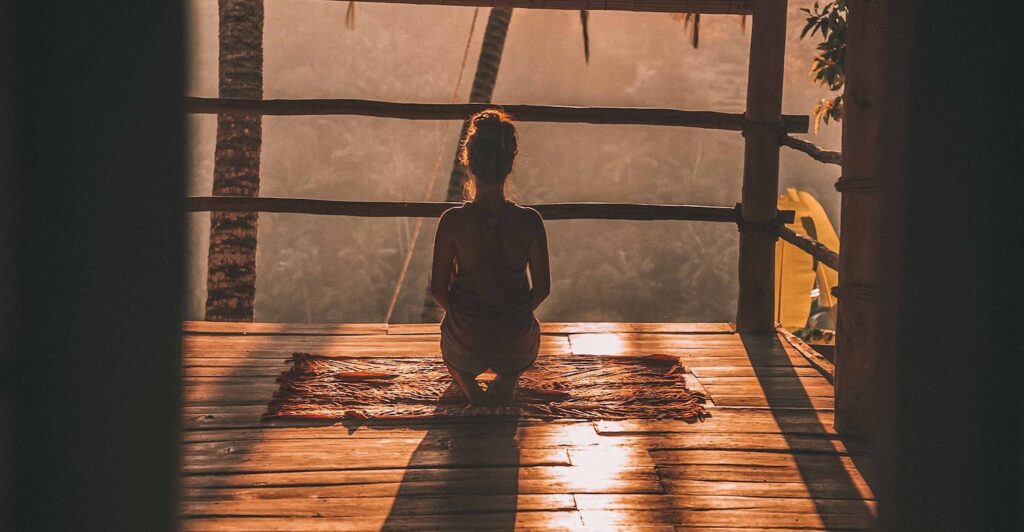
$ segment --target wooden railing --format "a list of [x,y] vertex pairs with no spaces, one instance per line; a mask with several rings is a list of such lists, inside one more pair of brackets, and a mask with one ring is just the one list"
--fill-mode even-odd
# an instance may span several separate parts
[[[185,198],[185,211],[190,212],[223,211],[242,212],[265,212],[362,217],[439,217],[445,210],[462,204],[447,202],[374,202],[261,197],[204,196]],[[595,219],[648,221],[663,220],[721,222],[739,223],[739,205],[733,207],[713,206],[639,204],[585,202],[530,205],[547,220]],[[787,210],[778,212],[779,223],[793,223],[795,211]]]
[[[759,124],[749,121],[743,114],[658,108],[588,107],[512,104],[464,103],[415,103],[349,99],[315,99],[267,100],[185,97],[185,106],[188,113],[199,114],[240,113],[281,116],[323,115],[352,115],[415,120],[463,120],[475,113],[487,109],[500,108],[512,115],[516,121],[605,124],[677,126],[721,130],[742,131],[751,126],[764,127]],[[783,115],[780,129],[784,132],[804,133],[809,129],[809,118],[805,115]]]
[[780,144],[804,153],[816,160],[825,164],[842,165],[842,156],[841,152],[824,149],[808,141],[791,136],[787,134],[783,134],[780,139]]
[[785,241],[790,243],[809,254],[823,264],[834,270],[839,271],[839,255],[820,242],[806,235],[798,233],[784,226],[778,227],[778,236]]
[[[600,219],[733,221],[740,227],[737,320],[737,330],[746,333],[768,333],[773,331],[774,300],[772,282],[776,229],[784,219],[792,220],[793,212],[781,213],[777,210],[778,176],[778,151],[788,133],[803,133],[809,130],[809,117],[781,114],[787,19],[787,2],[743,0],[378,0],[387,3],[400,3],[546,9],[647,11],[752,15],[745,112],[741,114],[671,109],[482,104],[425,104],[343,99],[295,100],[250,100],[186,97],[184,104],[188,113],[276,115],[353,115],[418,120],[465,120],[470,115],[486,108],[500,107],[522,122],[530,121],[675,126],[742,131],[744,135],[742,203],[738,208],[673,205],[599,204],[565,204],[536,206],[547,219],[596,218]],[[437,216],[451,204],[371,202],[333,202],[271,198],[210,198],[189,198],[186,202],[189,210],[255,210],[360,216]]]

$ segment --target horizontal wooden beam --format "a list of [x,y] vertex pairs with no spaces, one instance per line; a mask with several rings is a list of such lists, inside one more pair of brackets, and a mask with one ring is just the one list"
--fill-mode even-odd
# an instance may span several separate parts
[[360,2],[427,5],[497,7],[568,10],[610,10],[617,11],[695,13],[712,14],[740,14],[744,15],[752,13],[752,0],[360,0]]
[[781,137],[780,143],[784,146],[800,151],[808,155],[814,159],[825,164],[842,165],[842,156],[841,152],[824,149],[808,141],[785,134]]
[[797,233],[788,227],[780,226],[778,229],[778,236],[787,242],[806,252],[823,264],[837,272],[839,269],[839,256],[840,255],[823,244],[805,235]]
[[[742,131],[749,124],[743,114],[658,108],[582,107],[515,104],[459,103],[433,104],[375,101],[371,100],[343,99],[248,100],[241,99],[185,97],[186,112],[198,114],[241,113],[282,116],[309,115],[353,115],[415,120],[464,120],[474,113],[490,108],[500,107],[519,121],[574,123],[678,126],[711,129]],[[789,132],[803,133],[809,129],[809,118],[804,115],[784,115],[779,129]]]
[[[461,205],[461,203],[437,202],[373,202],[257,197],[208,196],[185,198],[185,210],[189,212],[219,211],[292,213],[303,214],[367,217],[439,217],[447,209]],[[531,205],[547,220],[592,219],[627,220],[679,220],[725,222],[737,222],[737,211],[734,207],[608,203],[560,203],[552,204]]]

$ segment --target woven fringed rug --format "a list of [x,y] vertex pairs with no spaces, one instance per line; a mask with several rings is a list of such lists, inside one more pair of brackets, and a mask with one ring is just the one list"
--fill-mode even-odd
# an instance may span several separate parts
[[[509,415],[540,419],[677,419],[695,421],[708,415],[702,405],[705,397],[686,388],[683,368],[675,357],[664,355],[621,357],[579,355],[541,355],[531,369],[523,374],[513,402],[507,406],[471,406],[451,380],[440,357],[378,358],[334,358],[305,353],[294,353],[290,368],[279,377],[280,388],[269,403],[265,418],[350,419],[402,419]],[[485,374],[479,378],[485,382],[494,375]]]

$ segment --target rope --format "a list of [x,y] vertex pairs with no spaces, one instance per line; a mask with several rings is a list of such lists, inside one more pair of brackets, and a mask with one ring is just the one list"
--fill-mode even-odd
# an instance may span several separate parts
[[[384,318],[384,323],[389,324],[397,303],[399,296],[410,266],[413,253],[423,225],[423,218],[417,218],[407,249],[400,272],[391,296]],[[429,200],[437,179],[438,173],[443,159],[444,149],[448,140],[450,122],[446,121],[444,127],[441,140],[438,145],[434,166],[428,183],[425,189],[423,202]],[[460,68],[451,98],[452,103],[457,101],[460,86],[463,79],[479,12],[479,6],[474,11],[469,32],[463,54]]]

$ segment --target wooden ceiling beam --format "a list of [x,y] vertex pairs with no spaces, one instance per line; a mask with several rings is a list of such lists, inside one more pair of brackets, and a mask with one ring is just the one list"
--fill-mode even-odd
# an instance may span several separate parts
[[571,10],[596,10],[646,12],[692,13],[746,15],[752,13],[753,0],[360,0],[360,2],[402,4],[460,6]]

